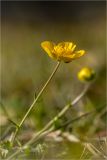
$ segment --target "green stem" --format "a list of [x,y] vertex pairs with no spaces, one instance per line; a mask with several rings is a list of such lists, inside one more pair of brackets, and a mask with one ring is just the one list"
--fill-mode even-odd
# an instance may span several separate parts
[[[56,121],[64,115],[69,109],[70,108],[78,103],[80,99],[84,96],[88,89],[90,85],[86,85],[88,86],[85,86],[84,90],[74,99],[75,100],[70,103],[66,105],[65,106],[57,115],[44,126],[44,128],[35,134],[33,138],[32,136],[32,138],[27,144],[27,145],[31,144],[34,140],[36,140],[40,137],[41,137],[42,134],[51,127],[52,127],[52,126],[54,123]],[[54,131],[54,128],[53,129]]]
[[0,102],[0,105],[5,114],[8,120],[9,118],[10,120],[10,117],[8,113],[6,108],[2,102]]
[[[72,106],[73,106],[78,103],[80,99],[84,96],[88,89],[90,85],[86,86],[85,86],[84,90],[74,99],[74,101],[64,107],[51,121],[45,126],[44,127],[44,128],[37,133],[35,134],[34,135],[31,140],[30,140],[22,147],[28,146],[34,142],[34,141],[39,139],[40,138],[45,136],[43,135],[47,135],[47,133],[49,133],[54,130],[54,127],[52,125],[55,120],[57,120],[56,116],[57,117],[61,117],[64,113],[66,111]],[[17,150],[15,153],[10,156],[7,160],[12,160],[10,159],[17,155],[20,151],[21,150]]]
[[42,94],[43,92],[44,91],[51,80],[56,72],[60,64],[59,60],[53,71],[49,78],[43,87],[40,91],[36,98],[36,100],[35,98],[33,102],[26,113],[22,119],[20,123],[16,129],[13,137],[13,142],[15,139],[15,138],[17,135],[19,131],[19,130],[22,126],[27,117],[31,111],[32,109],[35,105],[38,100]]
[[[53,123],[63,116],[66,111],[71,107],[71,104],[69,104],[65,106],[58,115],[53,118],[44,128],[34,135],[34,137],[26,144],[28,145],[32,143],[32,142],[40,137],[41,137],[41,135],[53,125]],[[54,126],[53,129],[54,131]]]

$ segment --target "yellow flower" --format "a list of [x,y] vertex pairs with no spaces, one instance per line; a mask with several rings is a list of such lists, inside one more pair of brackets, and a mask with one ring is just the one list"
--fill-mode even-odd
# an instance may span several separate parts
[[86,81],[90,81],[94,79],[95,77],[95,71],[93,69],[86,67],[82,68],[78,73],[78,79],[81,81],[85,82]]
[[61,61],[61,60],[67,63],[72,61],[72,60],[80,57],[84,55],[85,53],[85,51],[83,50],[75,51],[76,45],[71,42],[63,42],[57,44],[57,45],[54,43],[49,41],[45,41],[41,43],[42,48],[45,50],[50,57],[56,60]]

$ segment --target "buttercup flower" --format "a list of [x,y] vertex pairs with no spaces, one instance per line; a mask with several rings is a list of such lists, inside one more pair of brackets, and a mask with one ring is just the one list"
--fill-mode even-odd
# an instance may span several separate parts
[[94,79],[95,77],[95,71],[93,69],[86,67],[82,68],[78,73],[78,79],[81,81],[85,82],[86,81],[90,81]]
[[50,57],[56,60],[61,61],[61,60],[67,63],[72,61],[73,60],[78,58],[84,55],[85,53],[85,51],[83,50],[76,51],[76,49],[75,51],[76,45],[71,42],[63,42],[57,44],[57,45],[54,43],[49,41],[45,41],[41,43],[42,48],[45,50]]

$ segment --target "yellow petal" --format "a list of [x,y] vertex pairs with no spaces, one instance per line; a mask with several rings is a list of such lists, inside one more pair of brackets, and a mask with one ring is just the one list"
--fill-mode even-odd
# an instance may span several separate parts
[[76,46],[77,45],[73,45],[71,49],[72,52],[75,50]]
[[45,41],[41,43],[42,48],[44,49],[51,58],[55,58],[54,53],[53,55],[53,51],[55,44],[53,42]]
[[66,43],[67,42],[61,42],[57,44],[57,47],[61,47],[64,48]]
[[54,47],[56,53],[58,57],[63,55],[67,56],[65,55],[70,55],[74,50],[76,46],[76,45],[71,42],[60,42],[62,43],[57,43],[59,44]]
[[76,47],[72,42],[60,42],[62,43],[58,43],[58,45],[56,46],[61,47],[65,50],[73,50],[71,49],[75,46]]
[[70,62],[74,59],[78,58],[84,55],[85,53],[85,51],[83,50],[79,50],[81,51],[77,51],[72,54],[68,55],[64,55],[63,57],[60,58],[66,63],[69,63]]
[[84,55],[85,53],[85,51],[83,50],[78,50],[80,51],[76,51],[71,55],[73,60],[74,59],[75,59],[80,57]]
[[67,54],[68,54],[72,52],[73,52],[76,47],[76,45],[71,42],[65,42],[65,47],[64,48]]

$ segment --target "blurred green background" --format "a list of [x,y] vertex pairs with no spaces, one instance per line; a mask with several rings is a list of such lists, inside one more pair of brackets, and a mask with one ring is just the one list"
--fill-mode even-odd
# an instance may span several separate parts
[[[106,97],[106,1],[2,1],[1,4],[1,66],[0,70],[1,74],[1,84],[0,88],[1,92],[1,101],[4,105],[11,119],[16,122],[19,123],[34,99],[35,92],[38,93],[48,78],[57,62],[49,58],[48,56],[41,47],[41,42],[48,40],[56,43],[64,41],[71,41],[77,44],[77,49],[85,49],[87,54],[79,59],[75,60],[68,64],[62,63],[59,69],[37,104],[37,108],[34,107],[23,126],[19,136],[26,141],[33,133],[41,128],[65,106],[70,100],[74,100],[77,96],[84,88],[86,84],[80,82],[77,77],[77,74],[80,69],[84,67],[92,67],[96,72],[96,78],[90,87],[87,93],[82,100],[63,117],[61,124],[77,117],[84,113],[103,106],[105,107]],[[105,133],[106,125],[105,121],[106,117],[105,110],[100,110],[102,111],[80,119],[74,123],[72,123],[64,129],[82,140],[86,140],[87,138],[97,137],[99,132],[103,135]],[[79,143],[72,143],[66,140],[60,143],[48,142],[47,156],[44,158],[71,158],[76,159],[80,157],[83,151],[83,146]],[[7,119],[5,112],[0,108],[0,114],[1,136],[9,136],[12,131],[12,124]],[[31,153],[28,158],[35,158],[35,153]]]
[[105,103],[106,97],[105,90],[106,80],[105,76],[106,66],[106,23],[106,8],[105,1],[52,1],[54,2],[46,1],[22,1],[2,1],[1,4],[1,63],[1,99],[5,106],[10,116],[16,121],[20,121],[20,120],[32,102],[34,98],[34,93],[38,93],[45,82],[51,73],[57,61],[51,60],[41,47],[41,42],[47,40],[52,41],[56,43],[63,41],[71,41],[77,44],[77,48],[86,50],[87,55],[76,60],[71,63],[67,64],[62,63],[58,71],[53,79],[42,96],[42,97],[38,103],[38,110],[33,109],[32,113],[30,117],[29,125],[33,125],[36,129],[42,126],[53,116],[66,104],[68,103],[70,99],[72,100],[83,90],[84,86],[77,78],[77,74],[80,69],[85,66],[95,69],[97,74],[96,79],[90,88],[87,94],[88,104],[89,108],[101,107]]

